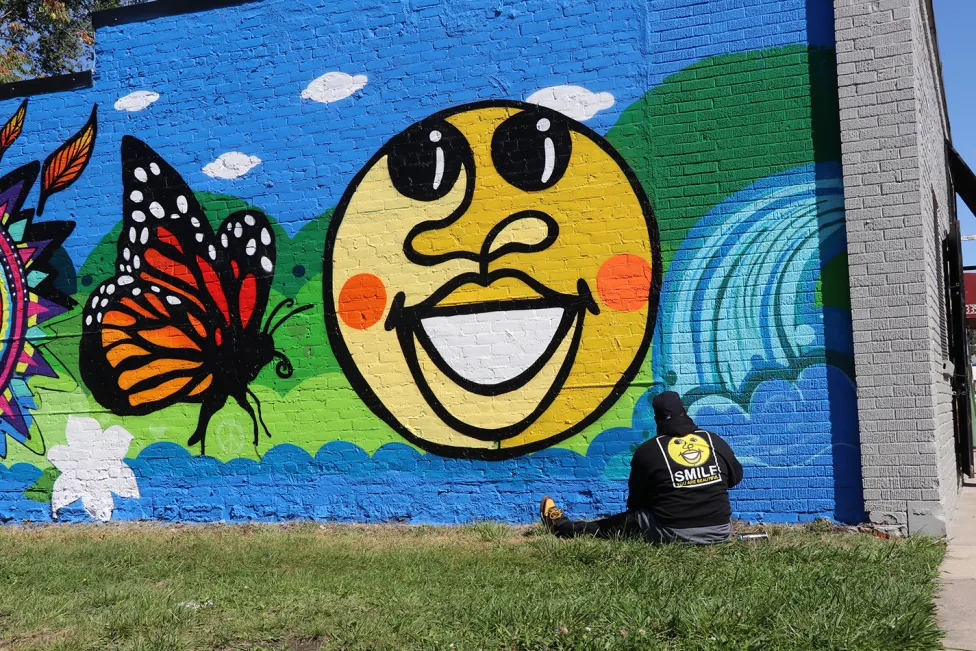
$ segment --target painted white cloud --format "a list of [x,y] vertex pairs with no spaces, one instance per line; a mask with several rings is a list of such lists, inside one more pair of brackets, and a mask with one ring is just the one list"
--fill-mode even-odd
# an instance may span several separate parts
[[583,87],[568,85],[558,85],[541,89],[529,96],[526,101],[544,106],[560,112],[580,122],[590,119],[598,112],[612,106],[615,102],[613,95],[607,92],[594,93]]
[[141,90],[129,94],[117,100],[114,105],[115,110],[134,112],[143,110],[160,98],[159,94],[151,91]]
[[352,76],[341,72],[329,72],[312,81],[301,93],[302,98],[324,103],[332,103],[347,98],[365,86],[368,80],[367,76],[361,75]]
[[53,446],[46,457],[61,473],[54,483],[51,503],[52,515],[56,517],[61,508],[80,500],[89,515],[104,522],[111,520],[114,509],[113,493],[124,498],[138,498],[140,494],[135,475],[132,469],[123,462],[134,436],[120,426],[109,427],[104,432],[96,419],[69,416],[66,428],[67,445]]
[[221,155],[214,161],[203,167],[203,172],[207,175],[213,178],[230,179],[238,178],[244,175],[254,167],[261,163],[261,159],[257,157],[234,151],[225,153]]

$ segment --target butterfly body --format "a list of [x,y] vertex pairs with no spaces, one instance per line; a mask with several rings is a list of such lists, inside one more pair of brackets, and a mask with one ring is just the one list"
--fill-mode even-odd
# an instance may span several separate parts
[[[118,415],[145,415],[178,403],[201,403],[200,417],[187,445],[200,444],[203,453],[209,421],[231,397],[252,417],[256,445],[261,405],[248,387],[266,365],[277,359],[276,372],[286,378],[293,371],[285,355],[275,350],[273,332],[288,317],[311,306],[291,310],[276,325],[271,322],[281,308],[293,305],[289,299],[278,305],[264,322],[276,256],[274,237],[268,218],[258,210],[240,211],[228,216],[215,233],[191,190],[175,170],[145,143],[126,135],[122,143],[124,211],[117,253],[115,276],[98,285],[84,305],[80,363],[82,378],[95,400]],[[257,404],[257,414],[250,404],[249,397]]]

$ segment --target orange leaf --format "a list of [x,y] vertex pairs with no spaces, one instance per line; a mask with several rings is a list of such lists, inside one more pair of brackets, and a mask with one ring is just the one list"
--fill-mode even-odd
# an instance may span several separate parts
[[38,215],[42,214],[45,202],[51,195],[67,188],[81,175],[91,158],[97,130],[96,117],[97,105],[95,105],[88,121],[81,130],[46,158],[43,164],[41,190],[37,210]]
[[0,131],[0,160],[7,150],[21,133],[24,123],[28,100],[25,99],[15,113],[6,123]]

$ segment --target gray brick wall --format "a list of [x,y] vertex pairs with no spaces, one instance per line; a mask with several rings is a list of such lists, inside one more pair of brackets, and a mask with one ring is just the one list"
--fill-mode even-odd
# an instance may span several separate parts
[[953,370],[944,348],[944,286],[940,245],[948,228],[952,203],[946,169],[944,141],[949,131],[930,7],[926,0],[834,0],[844,175],[865,505],[871,521],[881,528],[898,534],[945,533],[945,516],[955,507],[959,483],[953,443],[950,376]]

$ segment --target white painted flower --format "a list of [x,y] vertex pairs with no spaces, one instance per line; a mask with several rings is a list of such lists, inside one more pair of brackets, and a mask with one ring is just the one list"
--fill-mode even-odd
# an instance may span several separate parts
[[207,175],[213,178],[230,179],[239,178],[263,161],[258,157],[245,154],[241,152],[234,151],[222,154],[214,161],[203,167],[203,172]]
[[541,89],[529,96],[526,101],[544,106],[560,112],[580,122],[590,119],[598,112],[613,106],[615,100],[612,94],[606,92],[594,93],[583,87],[568,85],[559,85]]
[[329,72],[312,81],[301,93],[302,98],[324,103],[331,103],[348,97],[365,86],[368,80],[367,76],[363,75],[352,76],[341,72]]
[[121,426],[108,427],[104,432],[96,419],[69,416],[66,428],[67,445],[52,446],[46,458],[62,473],[54,482],[51,505],[53,517],[57,517],[58,511],[80,499],[88,515],[104,522],[111,519],[114,509],[113,493],[123,498],[138,498],[140,494],[134,471],[123,462],[134,436]]
[[118,99],[114,105],[115,110],[134,112],[143,110],[160,98],[159,94],[155,92],[144,90],[136,91]]

